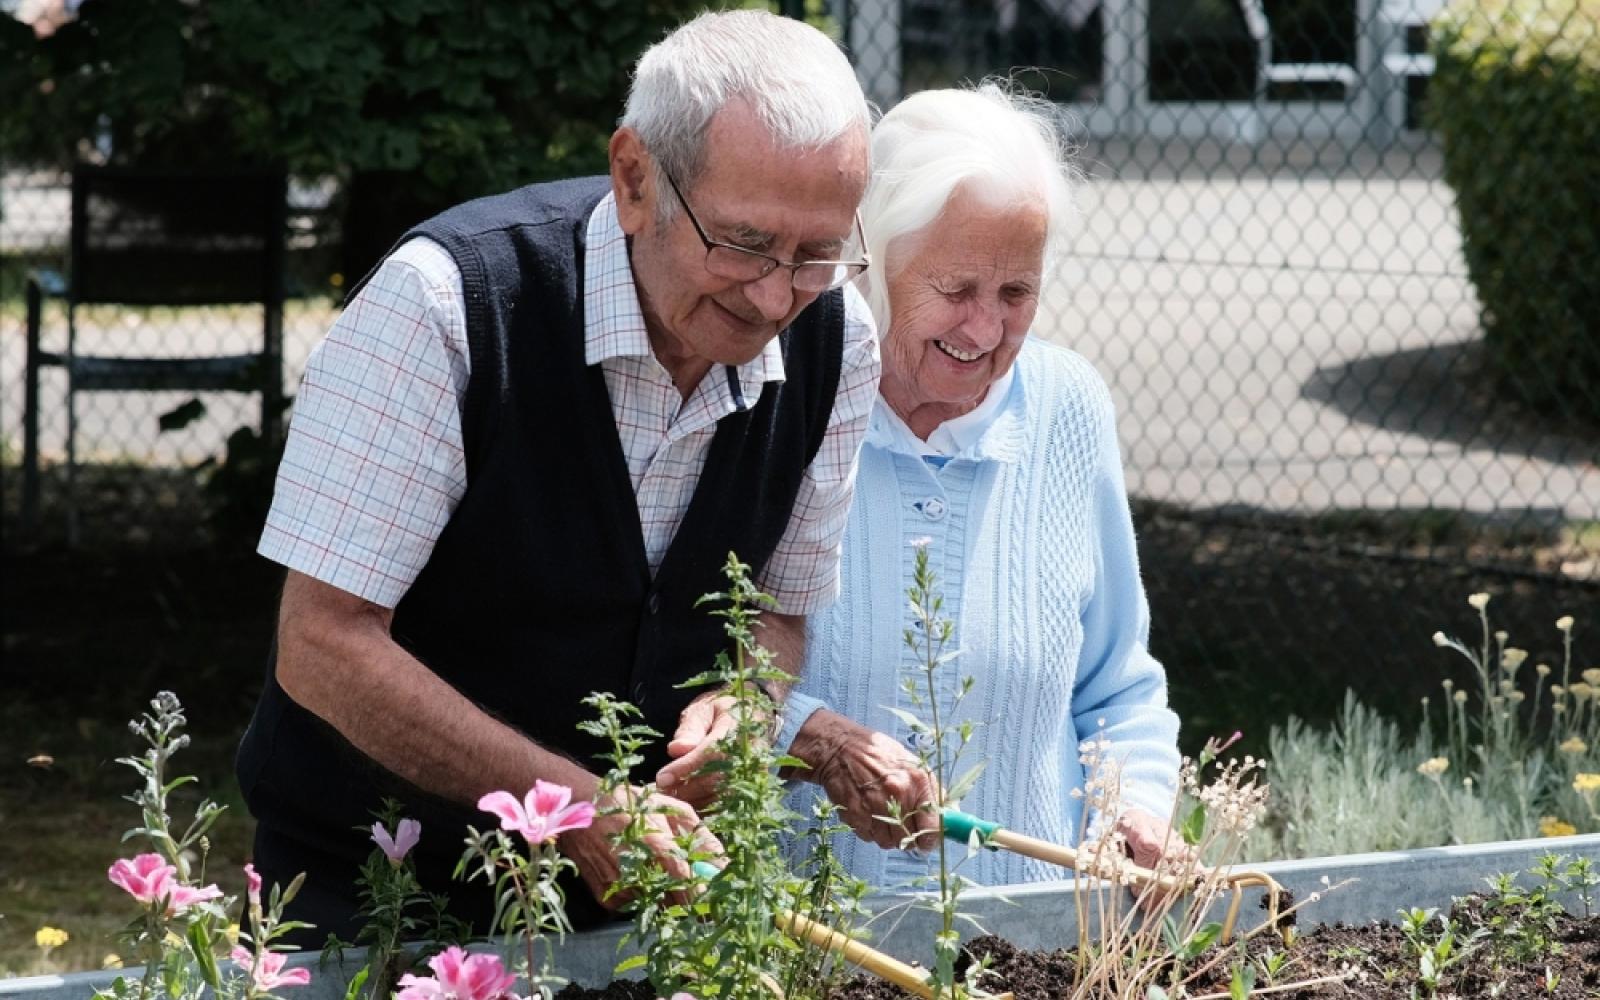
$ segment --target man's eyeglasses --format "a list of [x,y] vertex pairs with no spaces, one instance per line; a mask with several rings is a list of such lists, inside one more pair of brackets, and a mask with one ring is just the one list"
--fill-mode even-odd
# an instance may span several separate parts
[[[706,249],[705,267],[713,275],[741,282],[752,282],[762,279],[779,267],[789,268],[793,288],[799,292],[818,293],[839,287],[864,272],[870,266],[870,258],[864,251],[858,260],[831,260],[785,261],[757,251],[711,239],[698,221],[672,176],[662,171]],[[865,241],[858,212],[855,217],[856,234],[863,246]]]

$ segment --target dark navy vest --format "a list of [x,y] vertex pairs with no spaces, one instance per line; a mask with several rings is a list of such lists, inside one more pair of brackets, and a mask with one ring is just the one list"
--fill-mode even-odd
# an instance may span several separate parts
[[[450,252],[462,274],[472,366],[462,416],[468,487],[418,578],[394,610],[392,637],[461,693],[501,720],[599,773],[601,745],[575,728],[591,715],[580,699],[603,690],[635,703],[664,738],[643,764],[642,781],[654,776],[682,708],[696,693],[676,685],[707,668],[726,643],[719,621],[693,605],[702,594],[725,589],[721,569],[730,550],[760,573],[786,528],[802,475],[819,448],[833,408],[842,355],[843,301],[839,291],[824,294],[780,335],[786,379],[766,386],[757,400],[719,422],[693,499],[654,579],[649,574],[637,508],[602,371],[585,363],[582,295],[587,218],[610,187],[604,177],[531,186],[453,208],[406,234],[431,238]],[[349,863],[348,880],[372,846],[354,827],[368,825],[382,795],[395,795],[425,826],[418,858],[427,888],[459,894],[469,889],[448,884],[467,822],[484,828],[493,818],[425,795],[361,754],[327,725],[287,697],[270,674],[239,754],[238,771],[246,799],[265,832],[257,844],[303,844],[309,856]],[[712,369],[706,378],[732,377],[732,370]]]

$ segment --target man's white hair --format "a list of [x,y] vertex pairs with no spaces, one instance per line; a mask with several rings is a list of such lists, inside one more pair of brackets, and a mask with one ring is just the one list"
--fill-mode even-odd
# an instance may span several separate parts
[[[748,103],[780,149],[811,150],[823,148],[855,128],[867,133],[872,115],[847,58],[827,36],[805,23],[755,9],[705,13],[678,28],[645,52],[637,64],[621,124],[636,131],[657,164],[686,188],[694,184],[705,164],[705,137],[713,116],[732,101],[741,99]],[[662,195],[658,207],[666,219],[676,210],[675,200]]]
[[890,320],[887,279],[907,262],[918,236],[932,224],[959,190],[994,205],[1036,202],[1047,211],[1045,274],[1047,279],[1078,218],[1074,196],[1078,173],[1070,162],[1070,147],[1065,135],[1064,111],[1049,102],[991,79],[973,88],[928,90],[906,98],[886,114],[873,131],[872,150],[874,173],[860,208],[868,251],[875,264],[859,281],[881,333],[888,331]]

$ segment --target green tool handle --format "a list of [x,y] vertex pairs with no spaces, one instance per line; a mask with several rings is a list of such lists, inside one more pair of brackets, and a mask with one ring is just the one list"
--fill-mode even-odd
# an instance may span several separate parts
[[998,850],[998,845],[992,843],[993,836],[1000,830],[1000,824],[986,820],[955,809],[946,808],[941,811],[941,823],[944,836],[949,839],[964,844],[969,843],[975,833],[981,845],[991,850]]

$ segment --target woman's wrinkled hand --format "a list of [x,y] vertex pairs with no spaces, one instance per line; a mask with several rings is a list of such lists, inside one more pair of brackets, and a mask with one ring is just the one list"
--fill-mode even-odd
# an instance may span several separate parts
[[[797,734],[790,753],[810,766],[798,775],[821,786],[838,809],[840,818],[860,838],[886,849],[914,846],[918,851],[935,849],[940,831],[937,784],[915,755],[887,734],[869,728],[825,708],[814,712]],[[899,823],[892,820],[898,811]]]

